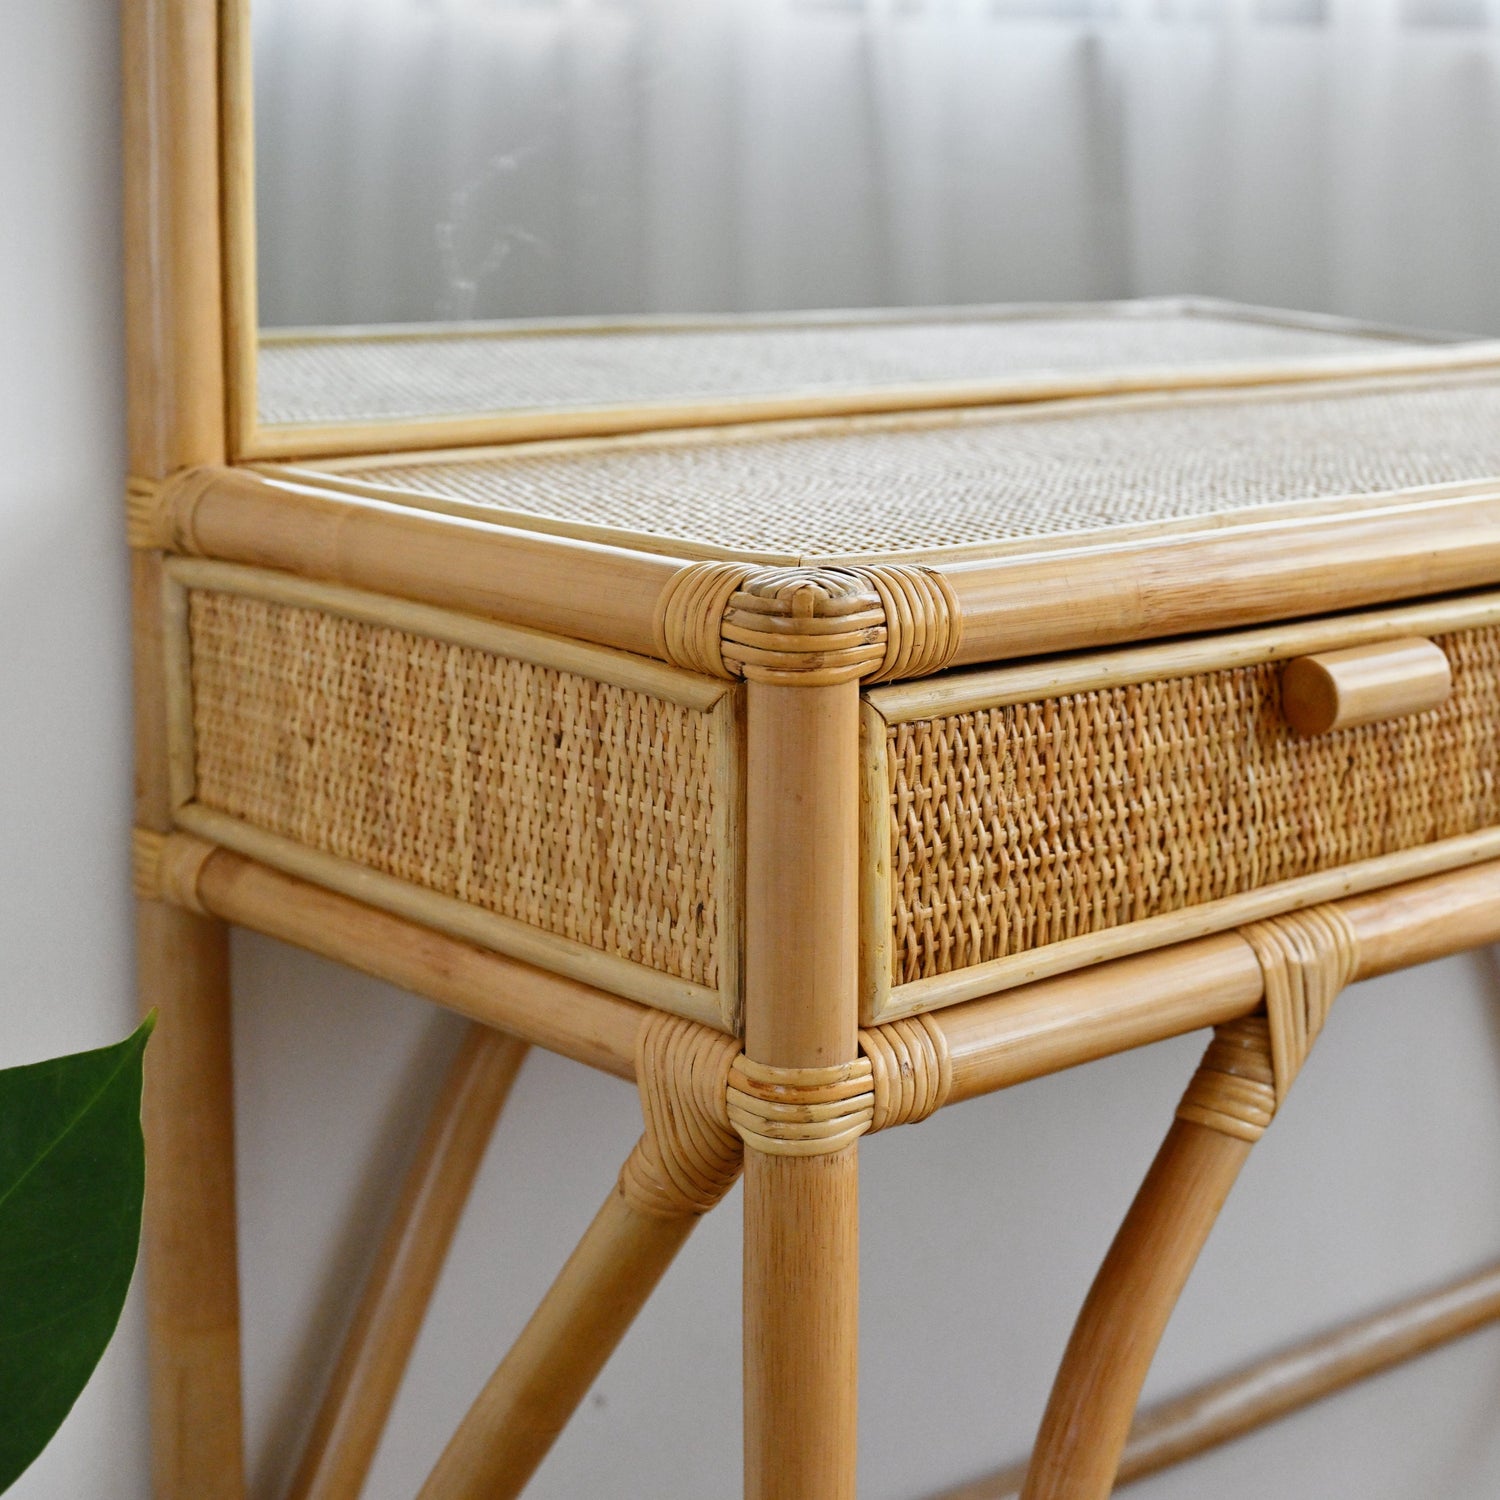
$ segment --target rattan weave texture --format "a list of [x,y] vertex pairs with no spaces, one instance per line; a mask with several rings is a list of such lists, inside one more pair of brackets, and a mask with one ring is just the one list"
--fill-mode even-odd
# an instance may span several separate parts
[[274,425],[438,418],[472,412],[632,405],[686,399],[755,397],[800,390],[1105,372],[1116,369],[1332,356],[1402,347],[1399,340],[1235,318],[1146,314],[953,319],[625,332],[565,333],[544,337],[490,332],[381,336],[273,336],[259,349],[257,377],[260,421]]
[[894,901],[892,984],[912,982],[1500,823],[1500,627],[1437,636],[1453,667],[1454,691],[1444,706],[1424,714],[1304,739],[1286,727],[1279,704],[1280,665],[1269,663],[892,725],[887,729]]
[[804,431],[648,442],[358,466],[351,480],[589,527],[610,527],[752,556],[859,557],[1012,541],[1241,512],[1253,508],[1387,492],[1500,475],[1500,379],[1489,375],[1286,394],[1204,398],[1141,406],[1122,404],[980,411],[921,420],[881,419]]
[[682,979],[714,988],[720,980],[713,781],[708,714],[581,676],[330,614],[197,588],[188,595],[198,802],[302,844]]

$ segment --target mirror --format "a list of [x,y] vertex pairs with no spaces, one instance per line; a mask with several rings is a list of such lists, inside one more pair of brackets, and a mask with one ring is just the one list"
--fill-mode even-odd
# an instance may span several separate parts
[[[1500,155],[1475,68],[1493,68],[1487,32],[1439,0],[1352,7],[1312,0],[475,0],[253,0],[245,45],[253,55],[255,289],[259,452],[368,447],[373,423],[393,445],[629,427],[624,409],[644,404],[697,421],[704,403],[935,380],[971,384],[1068,371],[1038,370],[1019,321],[977,314],[882,319],[785,320],[803,308],[933,309],[1195,292],[1392,323],[1473,330],[1500,328],[1500,292],[1491,276]],[[1107,358],[1121,367],[1359,357],[1392,345],[1359,329],[1243,323],[1232,340],[1178,315],[1110,334]],[[746,364],[742,317],[784,333]],[[1099,364],[1100,333],[1089,318],[1077,328],[1078,364]]]

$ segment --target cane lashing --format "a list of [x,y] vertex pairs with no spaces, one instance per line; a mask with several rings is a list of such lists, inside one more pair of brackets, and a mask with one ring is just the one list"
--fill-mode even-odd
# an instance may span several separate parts
[[132,868],[134,893],[142,899],[161,900],[201,915],[208,914],[198,894],[199,875],[208,858],[216,852],[214,845],[190,835],[176,832],[165,835],[143,828],[134,828],[132,836]]
[[653,1013],[642,1025],[637,1044],[637,1076],[644,1123],[643,1135],[620,1170],[620,1190],[637,1209],[657,1217],[670,1218],[703,1214],[716,1205],[739,1176],[743,1149],[726,1116],[725,1101],[731,1065],[738,1052],[738,1041],[698,1023],[661,1013]]
[[1324,1025],[1334,999],[1352,979],[1359,965],[1358,940],[1350,922],[1336,906],[1324,905],[1247,926],[1240,931],[1255,953],[1265,978],[1265,997],[1277,1101],[1282,1102]]
[[658,647],[663,658],[689,671],[725,678],[735,675],[725,663],[723,652],[722,621],[730,601],[754,571],[749,565],[732,562],[704,562],[685,567],[671,577],[656,608],[655,629]]
[[126,532],[128,545],[135,549],[163,549],[171,545],[170,518],[161,502],[161,487],[147,480],[132,478],[127,482],[126,505]]
[[818,686],[861,678],[875,681],[932,675],[950,664],[958,648],[961,631],[956,594],[943,576],[930,568],[897,564],[863,567],[754,568],[734,562],[701,562],[680,569],[664,588],[654,619],[659,654],[680,667],[709,675]]
[[1323,1028],[1334,999],[1356,974],[1359,959],[1356,934],[1343,913],[1331,905],[1292,913],[1239,929],[1261,966],[1265,989],[1265,1012],[1220,1026],[1178,1108],[1177,1116],[1254,1144],[1265,1131]]
[[758,570],[730,600],[722,624],[724,662],[738,675],[761,681],[793,681],[810,686],[829,685],[873,674],[886,657],[886,620],[883,602],[862,570],[849,568],[779,568]]
[[1253,1144],[1262,1137],[1277,1108],[1267,1017],[1259,1014],[1219,1026],[1177,1109],[1177,1119],[1193,1122]]
[[141,899],[160,899],[162,893],[161,882],[161,863],[167,836],[149,829],[137,827],[132,830],[132,881],[134,894]]
[[872,1131],[925,1120],[946,1102],[952,1090],[952,1066],[945,1034],[929,1015],[925,1014],[862,1030],[859,1043],[871,1065],[873,1093]]
[[871,1128],[874,1114],[874,1087],[869,1057],[823,1068],[777,1068],[739,1056],[730,1073],[727,1098],[729,1119],[745,1145],[768,1155],[804,1157],[836,1152],[851,1144]]
[[956,595],[944,575],[930,568],[908,565],[888,564],[856,570],[866,577],[881,599],[886,619],[886,648],[884,658],[869,680],[878,681],[927,677],[947,668],[958,649],[961,632],[959,607]]

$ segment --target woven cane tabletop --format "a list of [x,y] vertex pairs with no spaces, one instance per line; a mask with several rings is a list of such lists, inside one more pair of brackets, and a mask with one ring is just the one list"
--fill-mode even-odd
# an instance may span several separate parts
[[1223,525],[1289,512],[1355,510],[1401,501],[1434,486],[1485,482],[1500,476],[1500,369],[1457,374],[1104,400],[700,431],[588,442],[524,445],[439,456],[332,461],[291,471],[411,504],[617,543],[638,550],[784,562],[904,556],[936,558],[1017,550],[1142,527]]
[[1178,369],[1370,355],[1410,348],[1414,339],[1341,320],[1256,312],[1218,304],[1159,300],[1130,303],[969,309],[950,312],[789,316],[784,321],[761,318],[551,329],[545,337],[523,325],[479,324],[417,329],[273,330],[263,335],[257,369],[259,420],[267,426],[438,420],[466,413],[539,411],[727,401],[909,385],[1081,377],[1144,380]]

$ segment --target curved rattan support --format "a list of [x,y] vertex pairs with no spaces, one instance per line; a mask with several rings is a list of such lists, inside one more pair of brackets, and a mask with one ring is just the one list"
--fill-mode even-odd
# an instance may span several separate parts
[[1022,1494],[1023,1500],[1101,1500],[1110,1495],[1142,1386],[1172,1311],[1237,1176],[1301,1067],[1336,995],[1358,970],[1358,949],[1352,926],[1336,907],[1321,907],[1272,919],[1241,931],[1262,967],[1266,1012],[1218,1027],[1151,1167],[1096,1277],[1067,1346],[1039,1432]]
[[703,1213],[717,1203],[739,1175],[743,1151],[725,1112],[730,1070],[739,1050],[738,1042],[701,1024],[654,1012],[641,1024],[635,1064],[645,1126],[613,1189],[523,1331],[464,1418],[421,1491],[419,1500],[509,1500],[521,1492]]
[[757,568],[734,562],[697,562],[678,571],[663,592],[656,611],[655,630],[658,653],[676,665],[708,675],[820,687],[858,678],[876,681],[931,675],[949,665],[958,650],[961,632],[957,598],[949,582],[933,568],[902,564],[850,567]]

